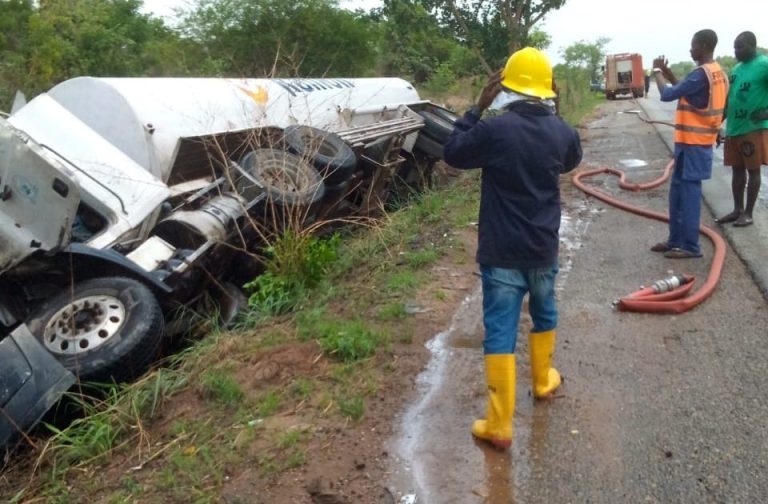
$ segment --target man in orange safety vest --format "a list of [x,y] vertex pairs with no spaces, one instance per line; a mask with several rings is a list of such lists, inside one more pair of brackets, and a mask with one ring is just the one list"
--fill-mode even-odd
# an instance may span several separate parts
[[678,100],[675,118],[674,147],[674,165],[669,194],[669,232],[667,240],[659,242],[651,247],[651,251],[664,253],[665,257],[675,259],[701,257],[699,233],[701,206],[702,181],[711,178],[713,151],[713,146],[717,141],[725,107],[729,84],[727,76],[720,66],[712,57],[717,43],[717,34],[706,28],[695,33],[691,42],[690,55],[697,65],[683,80],[679,81],[668,66],[667,59],[663,56],[654,59],[653,68],[655,79],[662,101]]

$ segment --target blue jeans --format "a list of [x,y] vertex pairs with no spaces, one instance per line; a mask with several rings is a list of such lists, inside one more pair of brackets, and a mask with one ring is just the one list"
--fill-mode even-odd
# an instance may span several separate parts
[[555,281],[558,270],[558,264],[546,267],[529,269],[505,269],[480,265],[483,294],[483,317],[485,332],[483,347],[485,354],[507,354],[515,352],[520,312],[525,294],[529,293],[529,310],[533,323],[533,332],[543,332],[556,328],[558,316],[555,299]]
[[684,180],[681,168],[675,167],[671,178],[669,194],[669,235],[667,243],[669,247],[680,248],[696,254],[700,254],[699,233],[701,208],[702,186],[701,180]]

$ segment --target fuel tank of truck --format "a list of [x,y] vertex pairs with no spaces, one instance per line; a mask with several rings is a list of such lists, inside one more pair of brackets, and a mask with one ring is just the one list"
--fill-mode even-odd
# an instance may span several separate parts
[[[339,79],[236,79],[214,78],[106,78],[80,77],[63,82],[50,90],[47,95],[138,164],[162,181],[167,181],[172,170],[180,139],[202,137],[269,126],[281,128],[293,124],[306,124],[317,128],[334,131],[377,121],[375,112],[420,101],[419,95],[407,81],[395,78]],[[27,133],[34,137],[36,133],[27,127]]]

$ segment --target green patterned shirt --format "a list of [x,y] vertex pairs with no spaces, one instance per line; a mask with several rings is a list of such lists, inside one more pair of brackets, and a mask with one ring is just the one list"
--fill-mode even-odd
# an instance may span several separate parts
[[768,119],[758,121],[751,119],[751,114],[758,110],[768,108],[768,57],[762,54],[758,55],[748,62],[739,62],[733,69],[730,76],[730,85],[726,114],[726,136],[732,136],[743,135],[759,129],[768,129]]

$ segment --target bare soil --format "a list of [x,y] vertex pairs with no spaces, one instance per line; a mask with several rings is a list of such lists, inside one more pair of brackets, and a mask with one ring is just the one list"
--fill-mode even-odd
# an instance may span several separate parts
[[[430,281],[416,297],[419,307],[407,322],[413,335],[411,342],[394,344],[389,352],[377,355],[375,364],[377,382],[375,395],[366,402],[364,416],[358,423],[329,419],[319,422],[303,415],[301,409],[275,418],[281,429],[299,425],[309,425],[314,434],[304,447],[306,451],[306,464],[301,467],[288,471],[271,480],[264,480],[253,467],[234,468],[221,493],[221,501],[229,503],[311,503],[320,504],[365,503],[378,504],[395,502],[395,498],[383,483],[389,456],[385,447],[387,439],[392,435],[396,416],[414,389],[412,384],[430,356],[423,344],[443,329],[472,283],[472,273],[476,268],[473,258],[476,235],[475,229],[462,229],[456,235],[456,244],[466,252],[459,254],[448,254],[431,268]],[[286,384],[294,379],[296,373],[323,374],[328,363],[315,345],[297,346],[290,345],[254,358],[254,364],[238,371],[239,376],[250,376],[252,387],[258,389],[260,376]],[[180,397],[177,407],[192,413],[205,405],[190,406]]]
[[[357,423],[333,421],[311,426],[318,434],[307,443],[307,462],[304,466],[287,472],[268,482],[262,481],[246,468],[233,476],[222,489],[222,500],[229,503],[271,502],[332,504],[353,503],[395,503],[395,498],[383,483],[389,455],[385,447],[386,441],[392,434],[396,416],[414,389],[412,384],[430,356],[423,344],[444,328],[472,283],[472,273],[476,268],[473,259],[476,234],[474,229],[462,229],[456,234],[457,244],[466,252],[462,254],[448,254],[431,268],[431,280],[415,298],[418,302],[418,309],[408,322],[414,338],[408,343],[395,344],[389,353],[377,355],[375,367],[379,369],[375,396],[365,403],[365,416]],[[290,354],[296,359],[291,366],[282,366],[283,370],[290,369],[318,370],[327,364],[324,358],[318,359],[318,349],[287,347],[260,360],[265,366],[280,367],[279,360]],[[298,413],[284,420],[300,423],[306,420]],[[253,370],[243,369],[246,375]],[[254,490],[261,500],[255,499]],[[281,379],[288,378],[287,372]]]

